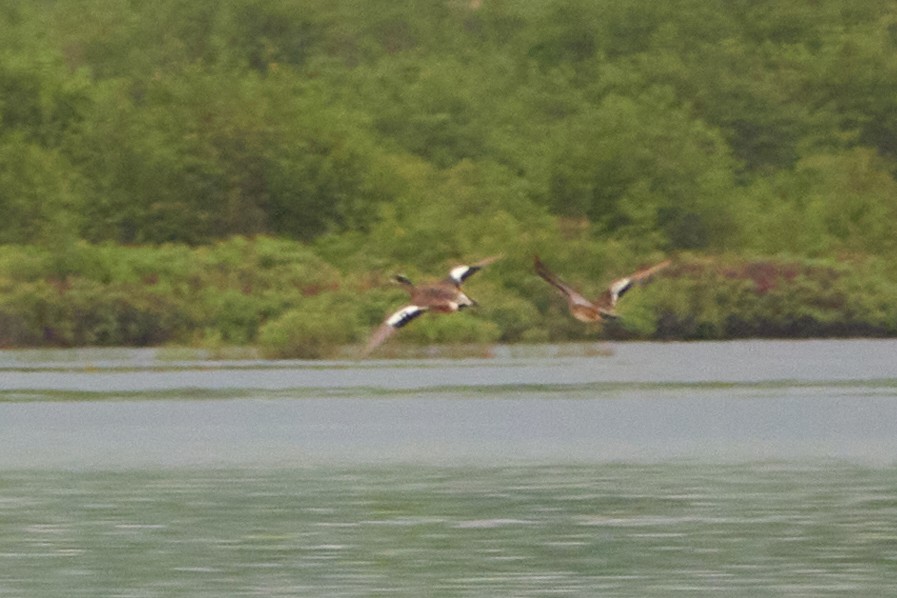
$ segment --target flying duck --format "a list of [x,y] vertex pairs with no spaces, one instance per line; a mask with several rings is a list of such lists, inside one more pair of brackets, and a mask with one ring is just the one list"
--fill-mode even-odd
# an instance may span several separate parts
[[534,259],[535,270],[538,275],[557,288],[566,297],[571,314],[578,320],[585,322],[599,322],[606,318],[614,318],[618,317],[614,309],[618,300],[635,284],[644,281],[657,272],[670,264],[670,260],[666,260],[651,267],[637,271],[631,275],[614,280],[604,292],[593,302],[588,300],[575,290],[555,276],[536,255]]
[[481,269],[497,260],[500,256],[493,256],[470,265],[461,265],[451,269],[447,277],[439,281],[423,286],[416,286],[404,275],[395,275],[394,280],[403,286],[410,296],[410,302],[387,317],[377,330],[373,333],[363,353],[367,355],[386,340],[398,329],[403,327],[425,312],[452,313],[478,304],[461,290],[461,284],[469,277]]

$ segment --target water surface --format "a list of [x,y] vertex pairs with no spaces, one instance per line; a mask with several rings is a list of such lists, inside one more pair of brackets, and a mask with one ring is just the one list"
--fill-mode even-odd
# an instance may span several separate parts
[[171,360],[154,351],[9,352],[0,355],[0,596],[877,596],[890,595],[897,582],[897,344],[891,341],[743,342],[739,343],[619,344],[608,357],[562,347],[498,349],[493,359],[347,362],[299,362]]

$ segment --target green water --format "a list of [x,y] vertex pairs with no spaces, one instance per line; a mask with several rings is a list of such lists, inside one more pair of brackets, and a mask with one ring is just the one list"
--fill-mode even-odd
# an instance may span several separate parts
[[3,352],[0,356],[0,598],[63,597],[428,596],[751,596],[893,596],[897,583],[897,341],[848,341],[622,344],[603,354],[506,349],[491,359],[346,362],[169,362],[148,351]]
[[15,471],[0,474],[0,596],[694,596],[699,595],[810,596],[888,596],[897,585],[897,469],[836,463],[670,464],[608,464],[562,466],[458,467],[385,466],[360,468],[148,470],[107,472]]

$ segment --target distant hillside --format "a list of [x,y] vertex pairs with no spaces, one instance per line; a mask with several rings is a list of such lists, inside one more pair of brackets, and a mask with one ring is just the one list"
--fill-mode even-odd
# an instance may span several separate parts
[[[438,277],[451,263],[504,253],[505,261],[481,281],[496,310],[482,309],[486,323],[426,324],[418,334],[437,342],[454,336],[504,340],[579,338],[585,332],[560,319],[552,320],[555,306],[527,270],[534,251],[572,279],[598,283],[639,264],[672,254],[692,265],[667,276],[676,280],[676,301],[716,280],[697,305],[658,302],[611,335],[699,338],[746,334],[893,334],[892,282],[897,276],[897,4],[889,0],[745,1],[742,0],[158,0],[153,2],[7,0],[0,8],[0,241],[10,262],[0,289],[0,339],[7,343],[256,342],[265,325],[297,306],[287,288],[262,298],[256,287],[222,286],[197,271],[195,281],[226,290],[218,307],[182,314],[183,289],[161,289],[174,254],[194,264],[235,250],[235,261],[216,266],[222,277],[249,276],[235,247],[279,247],[285,256],[307,255],[313,273],[329,272],[326,284],[303,285],[299,296],[329,314],[330,302],[360,293],[371,306],[357,322],[305,332],[352,343],[387,309],[394,297],[385,281],[396,268]],[[753,300],[734,281],[767,262],[776,273],[795,267],[802,274]],[[78,259],[103,254],[110,265],[140,257],[150,274],[121,286],[116,276],[85,272]],[[118,296],[129,314],[159,311],[163,322],[114,323],[100,321],[115,309],[96,306]],[[22,323],[13,317],[33,298],[40,321],[72,321],[68,328]],[[143,291],[167,299],[133,307]],[[75,292],[90,314],[70,311]],[[721,275],[721,263],[735,264],[736,276]],[[50,296],[67,297],[57,313]],[[700,259],[714,264],[694,273]]]

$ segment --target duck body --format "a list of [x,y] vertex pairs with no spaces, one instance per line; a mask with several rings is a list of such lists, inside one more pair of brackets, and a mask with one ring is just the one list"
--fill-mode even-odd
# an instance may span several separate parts
[[387,317],[371,337],[364,351],[364,355],[368,354],[387,339],[396,331],[426,312],[452,313],[478,304],[461,290],[461,284],[469,277],[487,265],[495,261],[499,257],[491,257],[474,264],[458,266],[452,269],[447,277],[439,281],[418,287],[404,275],[397,275],[394,280],[402,285],[409,294],[409,303]]
[[670,260],[666,260],[655,265],[635,272],[629,275],[615,280],[593,301],[588,300],[579,292],[556,276],[536,255],[534,259],[534,267],[537,274],[547,282],[558,289],[566,299],[572,316],[577,320],[588,323],[600,322],[606,319],[619,317],[615,310],[616,304],[621,297],[636,284],[645,281],[657,272],[671,264]]

